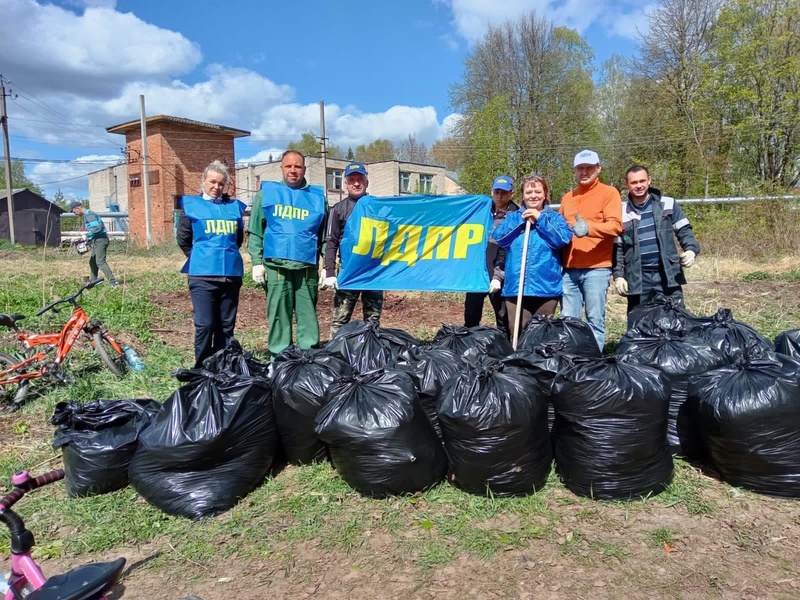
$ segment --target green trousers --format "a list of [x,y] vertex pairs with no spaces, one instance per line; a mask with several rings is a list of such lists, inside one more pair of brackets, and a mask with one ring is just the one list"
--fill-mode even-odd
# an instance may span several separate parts
[[102,237],[93,240],[91,247],[90,268],[92,280],[97,279],[100,270],[103,272],[107,284],[116,284],[116,280],[111,269],[106,260],[109,241],[108,237]]
[[296,317],[297,329],[297,343],[300,348],[309,349],[319,346],[320,332],[316,309],[319,276],[317,267],[313,266],[303,269],[286,269],[273,266],[265,264],[266,274],[267,316],[268,322],[268,349],[272,359],[292,343],[292,317]]

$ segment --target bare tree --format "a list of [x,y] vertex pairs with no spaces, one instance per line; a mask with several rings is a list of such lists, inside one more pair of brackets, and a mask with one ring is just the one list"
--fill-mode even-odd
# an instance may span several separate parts
[[709,98],[706,73],[709,58],[712,52],[714,27],[721,5],[721,0],[664,0],[649,15],[649,31],[645,34],[640,34],[641,56],[633,62],[636,73],[652,81],[651,91],[668,95],[676,114],[683,122],[696,153],[685,150],[681,153],[685,178],[683,192],[689,191],[689,180],[694,165],[698,159],[704,168],[704,194],[708,197],[712,159],[718,148],[716,136],[719,130]]
[[584,40],[573,30],[554,27],[548,20],[531,11],[521,18],[490,29],[466,61],[464,81],[451,87],[451,102],[463,115],[456,129],[456,135],[469,157],[463,171],[462,180],[468,189],[487,190],[493,176],[502,171],[516,178],[536,169],[552,179],[563,180],[555,188],[568,187],[571,180],[571,157],[580,147],[597,141],[596,122],[589,109],[593,90],[591,71],[592,52]]
[[406,140],[403,141],[397,149],[396,156],[397,160],[411,163],[426,164],[429,162],[428,153],[428,149],[424,143],[418,142],[414,135],[409,134]]

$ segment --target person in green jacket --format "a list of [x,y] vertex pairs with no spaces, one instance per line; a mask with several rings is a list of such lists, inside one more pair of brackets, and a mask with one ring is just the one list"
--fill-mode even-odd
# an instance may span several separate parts
[[103,222],[94,211],[85,209],[80,201],[74,201],[70,203],[70,211],[82,219],[86,233],[86,241],[91,244],[90,269],[92,281],[97,279],[100,271],[104,274],[106,280],[112,288],[120,285],[115,278],[111,269],[107,262],[107,251],[109,244],[109,239]]
[[248,226],[248,251],[253,263],[252,274],[253,280],[266,288],[268,331],[268,349],[272,359],[292,343],[292,318],[297,318],[297,344],[304,349],[318,347],[320,339],[319,323],[316,311],[319,276],[318,266],[324,240],[328,210],[328,204],[322,187],[309,185],[305,178],[305,156],[300,152],[289,150],[283,154],[281,162],[282,182],[264,181],[254,199]]

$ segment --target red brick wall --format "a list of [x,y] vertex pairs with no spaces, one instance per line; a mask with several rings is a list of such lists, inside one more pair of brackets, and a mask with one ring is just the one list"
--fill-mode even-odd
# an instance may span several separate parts
[[[226,191],[230,196],[235,196],[235,164],[233,139],[230,135],[191,128],[175,123],[148,123],[147,135],[150,182],[150,213],[152,242],[156,245],[174,244],[174,213],[176,209],[176,196],[201,194],[201,173],[212,160],[219,159],[227,162],[230,168],[231,180]],[[139,131],[129,131],[126,140],[129,156],[128,173],[128,204],[130,240],[141,247],[147,243],[145,216],[144,181],[142,175],[143,166],[141,158],[141,136]],[[140,178],[140,186],[131,186],[131,178],[138,173]]]

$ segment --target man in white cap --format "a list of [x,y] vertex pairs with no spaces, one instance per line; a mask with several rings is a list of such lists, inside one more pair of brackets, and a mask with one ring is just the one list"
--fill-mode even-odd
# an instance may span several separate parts
[[[494,239],[490,236],[487,248],[487,269],[490,280],[490,286],[488,292],[489,298],[495,313],[496,325],[508,338],[510,334],[509,320],[505,303],[500,293],[505,275],[505,251],[497,245]],[[494,179],[491,191],[493,203],[492,208],[493,228],[503,221],[506,215],[510,212],[517,211],[519,207],[511,199],[513,195],[513,179],[506,175],[500,175]],[[484,301],[488,293],[473,292],[466,294],[464,313],[465,327],[479,326],[482,317]]]
[[584,149],[575,156],[573,163],[577,186],[562,197],[559,210],[573,229],[574,237],[563,253],[563,290],[561,315],[580,318],[584,308],[587,322],[592,329],[599,348],[602,353],[605,342],[605,308],[610,278],[615,239],[622,233],[621,198],[616,188],[600,182],[601,162],[596,151]]

